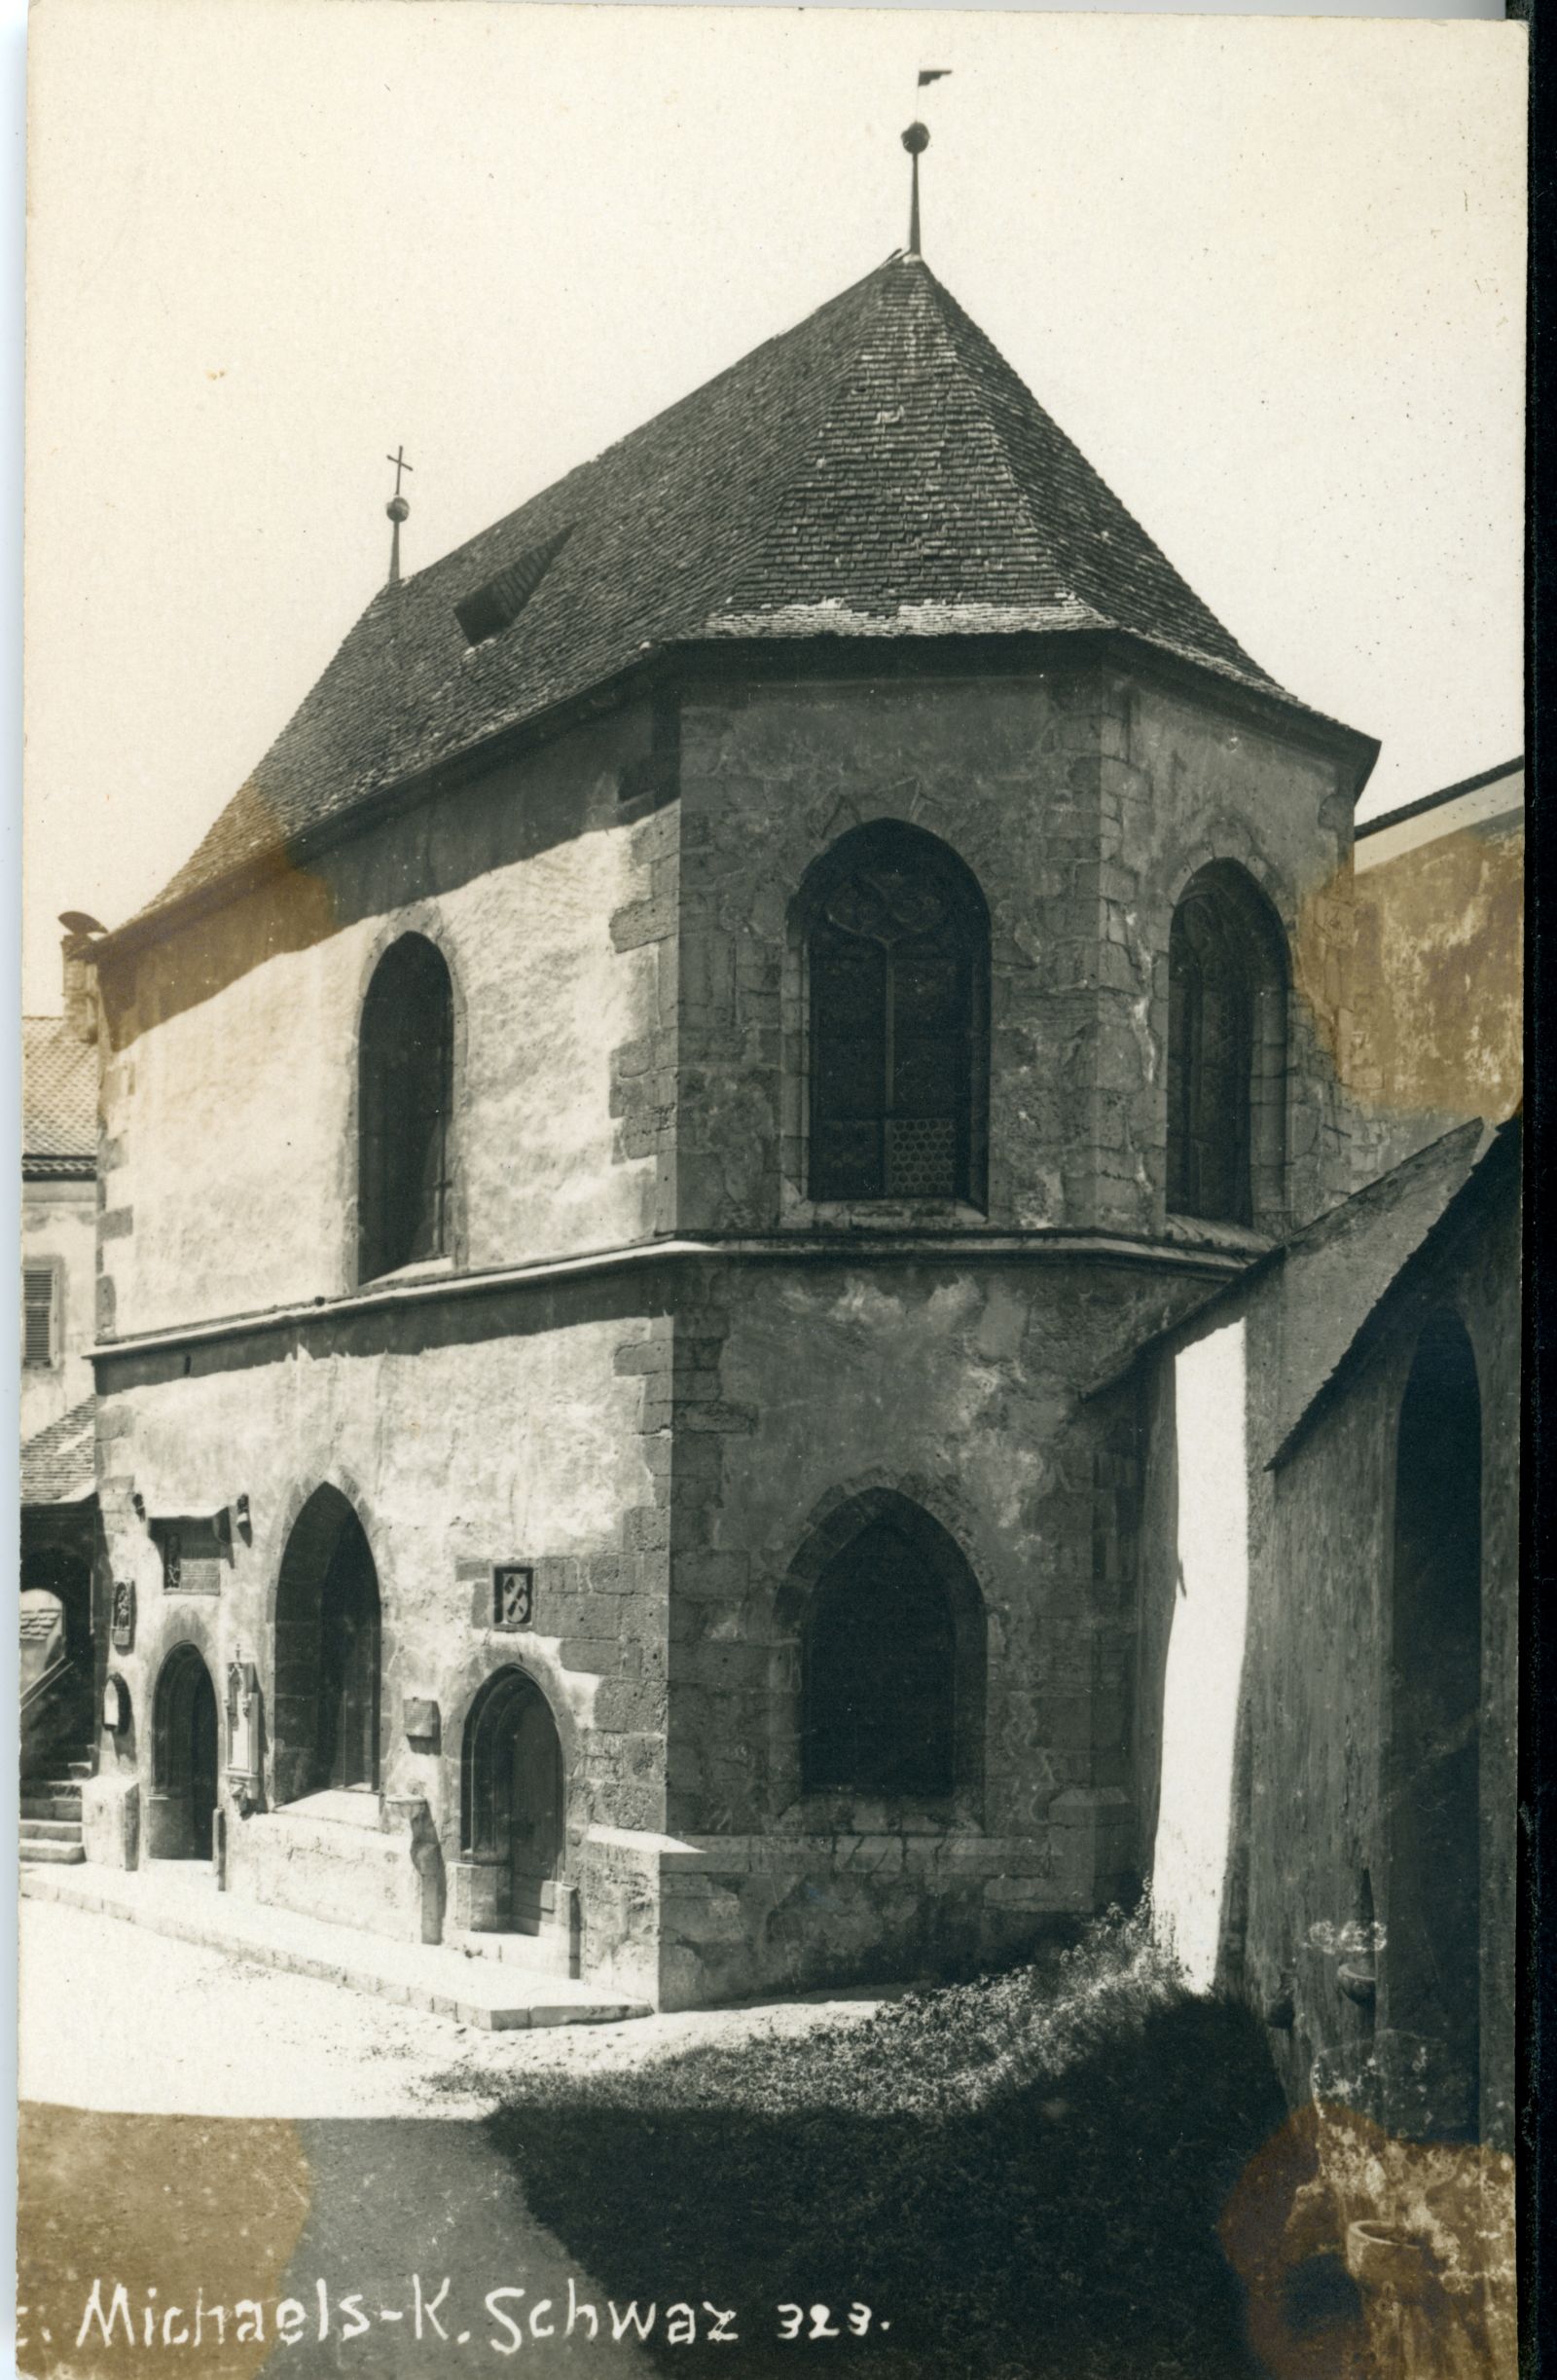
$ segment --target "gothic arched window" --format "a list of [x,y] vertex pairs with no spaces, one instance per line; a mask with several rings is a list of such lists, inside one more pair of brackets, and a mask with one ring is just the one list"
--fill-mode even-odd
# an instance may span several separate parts
[[816,1200],[983,1199],[989,937],[988,912],[975,881],[954,854],[928,834],[895,824],[856,829],[832,849],[815,870],[803,896],[809,1010],[809,1194]]
[[1275,1220],[1282,1203],[1285,1078],[1285,968],[1279,925],[1251,880],[1237,865],[1217,862],[1201,870],[1184,891],[1173,917],[1169,951],[1168,1123],[1167,1205],[1172,1213],[1243,1225]]
[[359,1043],[359,1275],[365,1281],[448,1251],[449,1144],[453,1076],[453,992],[447,964],[435,946],[420,934],[408,934],[391,946],[375,971],[364,1005]]
[[800,1790],[940,1799],[976,1785],[981,1761],[984,1637],[982,1598],[960,1552],[927,1515],[903,1497],[873,1493],[833,1519],[812,1557],[817,1560],[800,1625]]

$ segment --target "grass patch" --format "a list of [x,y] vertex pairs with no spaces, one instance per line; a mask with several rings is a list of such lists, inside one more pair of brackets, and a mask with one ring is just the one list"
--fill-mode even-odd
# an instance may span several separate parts
[[[804,2037],[705,2047],[625,2072],[528,2075],[489,2121],[538,2216],[611,2298],[740,2307],[742,2347],[723,2357],[747,2376],[824,2361],[899,2376],[977,2374],[980,2380],[1217,2380],[1250,2374],[1237,2287],[1216,2244],[1214,2222],[1243,2165],[1285,2115],[1259,2028],[1245,2010],[1189,1994],[1138,1917],[1093,1924],[1075,1946],[993,1979],[916,1994],[862,2021],[822,2027]],[[845,2309],[858,2299],[891,2324],[862,2341],[778,2345],[773,2309],[781,2300]],[[684,2353],[663,2341],[663,2316],[650,2349],[669,2363]]]

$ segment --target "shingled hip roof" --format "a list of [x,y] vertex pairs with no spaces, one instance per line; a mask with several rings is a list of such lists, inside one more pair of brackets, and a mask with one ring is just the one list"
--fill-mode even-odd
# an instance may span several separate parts
[[[1229,636],[920,258],[903,253],[449,556],[377,596],[288,726],[148,916],[326,825],[376,792],[409,781],[614,678],[658,647],[740,639],[887,638],[1114,629],[1300,711]],[[518,605],[479,600],[517,579],[525,589]],[[472,622],[507,614],[507,625],[477,640]]]
[[24,1508],[83,1502],[95,1493],[95,1398],[88,1398],[23,1444],[20,1459],[20,1502]]
[[22,1152],[24,1176],[43,1178],[91,1174],[95,1163],[98,1095],[96,1051],[61,1017],[25,1017],[22,1021]]

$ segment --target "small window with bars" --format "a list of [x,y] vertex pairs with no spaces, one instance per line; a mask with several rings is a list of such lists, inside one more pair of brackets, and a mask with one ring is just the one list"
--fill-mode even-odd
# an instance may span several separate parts
[[57,1361],[56,1310],[58,1292],[58,1272],[53,1263],[24,1266],[23,1285],[23,1365],[30,1369],[51,1369]]

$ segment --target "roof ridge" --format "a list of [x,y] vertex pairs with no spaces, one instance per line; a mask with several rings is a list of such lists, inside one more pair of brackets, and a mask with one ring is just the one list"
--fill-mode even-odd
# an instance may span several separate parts
[[[1070,435],[1010,363],[994,341],[926,266],[951,336],[982,402],[988,409],[990,393],[981,367],[994,367],[1026,419],[1036,417],[1073,475],[1075,484],[1068,492],[1084,510],[1092,538],[1118,553],[1112,522],[1100,516],[1110,513],[1133,534],[1153,565],[1192,603],[1202,635],[1211,639],[1213,652],[1195,656],[1214,661],[1216,641],[1223,647],[1223,663],[1245,672],[1261,686],[1283,691],[1266,671],[1246,651]],[[1074,599],[1096,612],[1095,593],[1088,590],[1087,559],[1064,533],[1064,521],[1059,516],[1048,531],[1047,544],[1071,583]],[[1009,456],[1007,432],[996,423],[996,433]],[[1011,467],[1020,486],[1024,477],[1014,458]],[[1116,623],[1133,633],[1144,633],[1122,619]],[[1111,609],[1097,616],[1117,619]],[[1154,634],[1153,641],[1169,641]]]
[[[571,483],[600,466],[625,448],[663,428],[678,412],[712,398],[735,375],[744,372],[772,350],[802,335],[822,316],[842,308],[849,299],[884,275],[904,252],[897,251],[820,303],[789,327],[774,333],[710,376],[588,456],[510,508],[506,513],[409,574],[399,583],[409,591],[435,571],[443,570],[461,553],[499,535],[541,499],[559,499]],[[391,589],[380,587],[366,608],[370,610]]]
[[[857,344],[848,358],[840,361],[830,375],[818,376],[818,390],[825,384],[828,400],[819,402],[803,428],[797,425],[789,466],[776,484],[768,515],[732,562],[723,593],[705,614],[709,621],[734,608],[738,588],[771,547],[774,525],[806,470],[805,449],[822,445],[836,417],[838,390],[858,359]],[[907,254],[896,250],[885,261],[840,294],[841,298],[856,294],[873,284],[884,288],[887,272]],[[819,308],[795,328],[799,332],[829,309]],[[872,311],[872,318],[881,311],[879,296]]]
[[[1103,625],[1106,618],[1081,591],[1069,567],[1069,555],[1057,552],[1055,539],[1039,524],[1031,495],[1017,468],[1004,432],[992,408],[981,378],[969,370],[959,334],[960,325],[977,329],[931,268],[921,260],[925,276],[934,297],[941,326],[963,369],[1019,509],[1029,525],[1035,551],[1047,551],[1067,584],[1066,593]],[[1049,419],[1039,400],[1025,385],[993,343],[983,342],[1033,404]]]

